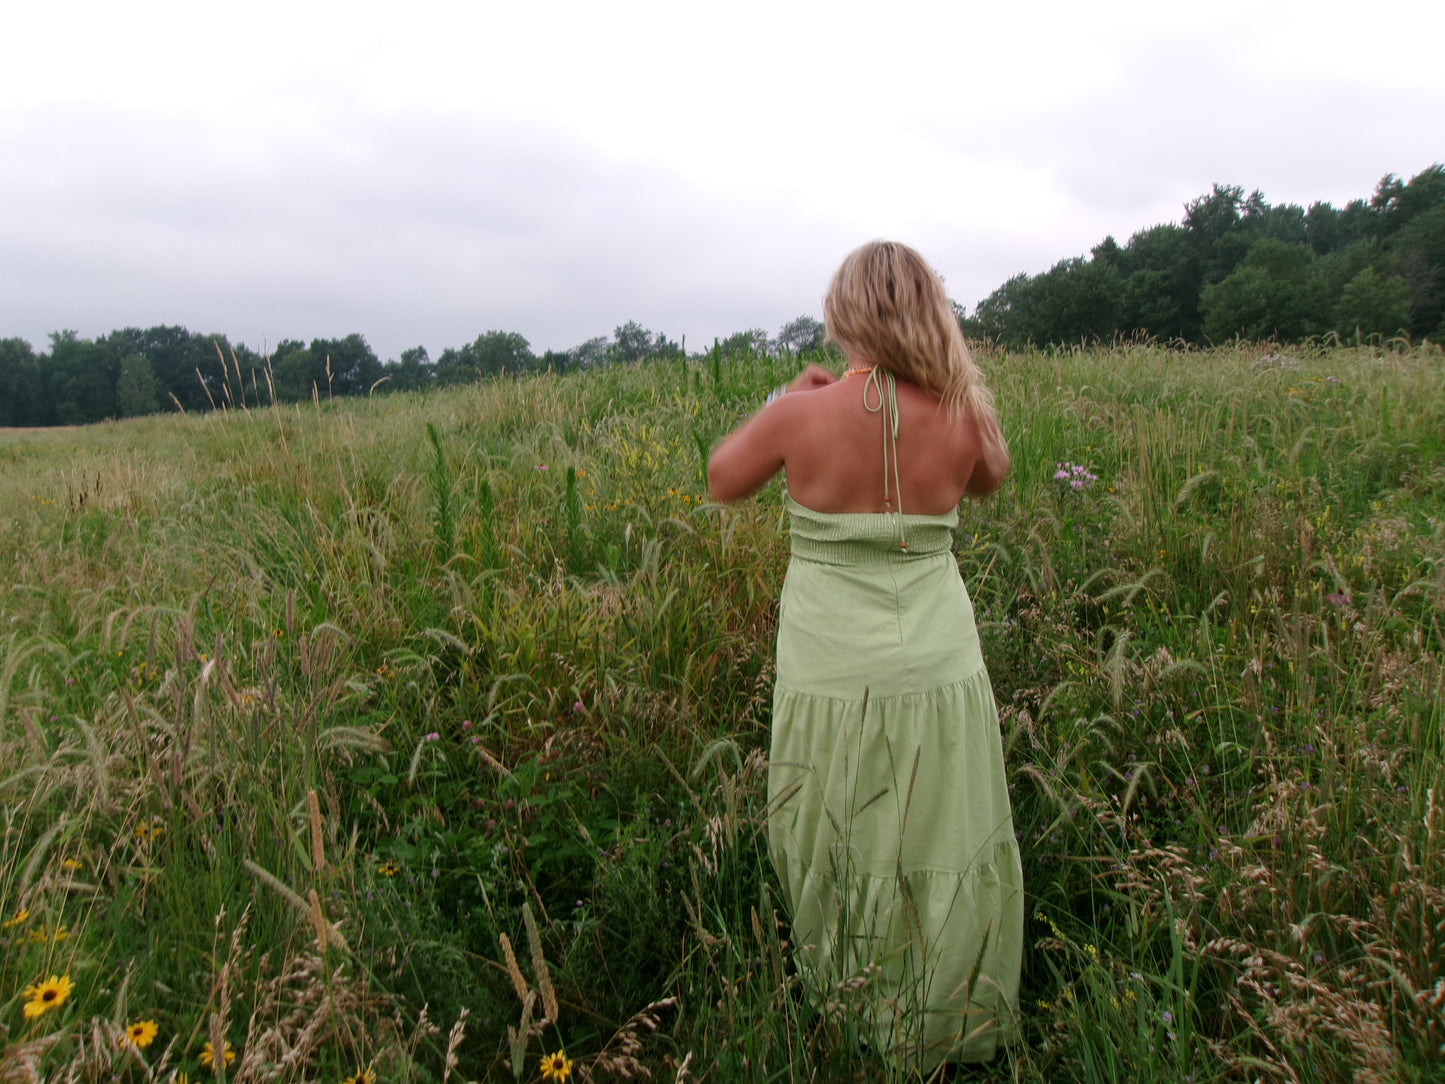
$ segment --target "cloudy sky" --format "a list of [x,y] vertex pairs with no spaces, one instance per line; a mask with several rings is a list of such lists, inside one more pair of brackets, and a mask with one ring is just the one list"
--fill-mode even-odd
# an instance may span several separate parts
[[1015,272],[1037,272],[1100,241],[1181,217],[1183,205],[1217,182],[1261,189],[1270,203],[1361,198],[1388,172],[1408,177],[1445,157],[1445,4],[1408,0],[1385,9],[1327,3],[1184,4],[1121,0],[1033,3],[665,2],[273,2],[54,0],[11,6],[0,73],[0,337],[21,336],[41,350],[57,328],[97,337],[119,327],[180,324],[264,350],[283,339],[363,333],[383,360],[419,344],[435,355],[491,329],[521,332],[536,351],[567,348],[631,319],[697,348],[734,331],[820,313],[830,272],[851,247],[876,236],[916,245],[944,275],[951,294],[970,308]]

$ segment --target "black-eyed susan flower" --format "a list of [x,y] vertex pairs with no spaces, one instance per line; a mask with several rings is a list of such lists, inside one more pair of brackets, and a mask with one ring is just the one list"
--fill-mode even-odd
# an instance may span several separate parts
[[[211,1041],[207,1041],[204,1045],[199,1060],[202,1066],[214,1069],[214,1058]],[[237,1056],[228,1041],[224,1043],[221,1057],[225,1065],[229,1066]]]
[[376,1084],[377,1077],[374,1071],[368,1066],[364,1068],[358,1068],[357,1072],[352,1076],[345,1078],[341,1084]]
[[377,870],[379,874],[388,878],[394,877],[400,872],[401,868],[394,860],[388,860],[379,865]]
[[72,985],[69,976],[52,976],[47,979],[26,987],[22,995],[24,1000],[23,1015],[25,1019],[35,1019],[50,1011],[59,1007],[70,996]]
[[71,873],[80,872],[83,868],[83,863],[75,858],[66,858],[60,863],[62,868]]
[[0,928],[7,929],[13,928],[26,922],[29,918],[29,911],[25,908],[21,908],[9,919],[0,924]]
[[158,1026],[154,1020],[141,1020],[127,1025],[120,1041],[121,1046],[132,1046],[138,1049],[143,1049],[150,1045],[158,1034]]
[[142,843],[148,843],[157,840],[164,833],[165,827],[159,817],[153,817],[147,820],[139,822],[133,830],[136,839]]
[[539,1068],[543,1080],[563,1082],[570,1078],[572,1065],[572,1061],[566,1057],[564,1051],[558,1051],[552,1054],[542,1056]]

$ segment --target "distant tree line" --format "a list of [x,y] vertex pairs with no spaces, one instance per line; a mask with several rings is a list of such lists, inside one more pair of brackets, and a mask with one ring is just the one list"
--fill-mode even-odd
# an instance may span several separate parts
[[1255,340],[1297,341],[1316,336],[1407,336],[1445,342],[1445,167],[1437,163],[1405,182],[1387,174],[1369,200],[1356,199],[1339,210],[1327,203],[1269,205],[1258,190],[1246,197],[1240,187],[1220,186],[1188,204],[1182,224],[1157,225],[1134,234],[1123,247],[1108,236],[1085,257],[1065,259],[1039,275],[1020,274],[1008,280],[960,320],[967,334],[1009,346],[1054,344],[1144,335],[1193,343],[1218,342],[1239,336]]
[[[381,363],[361,333],[337,339],[284,340],[264,356],[219,334],[194,333],[177,326],[119,330],[95,340],[81,339],[71,330],[51,334],[49,352],[38,353],[21,338],[0,339],[0,428],[81,424],[166,411],[203,411],[452,386],[495,377],[551,370],[557,372],[656,357],[682,357],[682,345],[631,320],[607,336],[592,338],[570,350],[533,353],[526,338],[514,332],[488,331],[463,347],[446,349],[433,361],[421,345],[402,352],[400,358]],[[823,345],[823,324],[804,315],[786,325],[774,339],[758,328],[742,331],[714,343],[713,349],[728,355],[743,352],[810,351]]]

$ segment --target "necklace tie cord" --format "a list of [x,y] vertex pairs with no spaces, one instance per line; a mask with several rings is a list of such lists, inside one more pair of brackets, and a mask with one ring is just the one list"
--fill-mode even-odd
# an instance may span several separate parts
[[896,517],[899,549],[906,552],[908,547],[904,532],[901,502],[901,484],[899,478],[896,443],[899,427],[899,416],[894,375],[889,370],[880,371],[875,364],[859,371],[868,373],[863,395],[863,405],[868,412],[884,414],[883,451],[885,485],[884,500]]

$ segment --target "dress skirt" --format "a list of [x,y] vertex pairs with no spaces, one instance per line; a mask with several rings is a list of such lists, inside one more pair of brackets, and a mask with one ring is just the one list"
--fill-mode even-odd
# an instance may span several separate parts
[[792,555],[780,602],[769,781],[769,847],[790,908],[796,960],[811,998],[858,1014],[864,1041],[887,1056],[932,1069],[943,1061],[986,1061],[1014,1030],[1022,949],[1024,900],[1018,847],[1013,831],[996,710],[969,599],[950,546],[958,515],[821,514],[790,500]]

